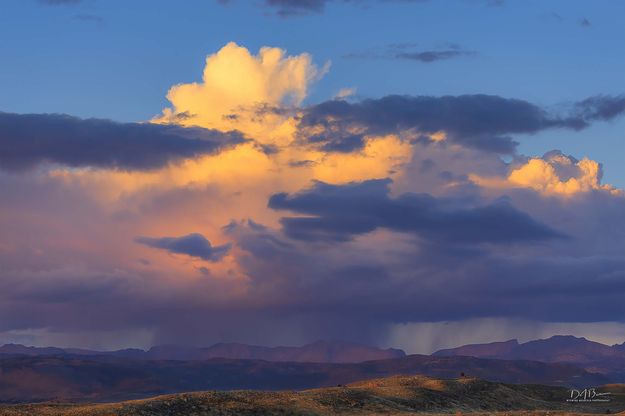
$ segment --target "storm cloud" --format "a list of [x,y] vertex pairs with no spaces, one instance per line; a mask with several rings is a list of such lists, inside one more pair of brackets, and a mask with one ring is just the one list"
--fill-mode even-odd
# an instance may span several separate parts
[[[325,338],[391,345],[402,325],[439,325],[445,333],[471,319],[569,323],[613,321],[625,328],[625,249],[625,199],[621,190],[603,180],[601,161],[549,149],[525,156],[514,147],[521,136],[558,128],[572,132],[624,114],[623,96],[598,96],[550,109],[523,100],[489,95],[429,97],[393,96],[367,100],[331,101],[303,107],[312,86],[324,72],[308,54],[290,55],[281,48],[263,48],[257,53],[232,43],[207,57],[201,80],[182,80],[169,90],[169,105],[149,123],[120,123],[58,115],[21,115],[0,113],[0,308],[0,338],[29,339],[28,343],[95,346],[107,341],[121,347],[174,343],[199,345],[225,341],[261,344],[299,344]],[[422,340],[430,336],[415,332],[409,336]],[[443,347],[433,335],[429,345]]]
[[[352,131],[357,130],[361,136],[390,134],[413,129],[424,134],[433,134],[444,131],[450,140],[469,147],[501,153],[513,153],[518,143],[509,136],[515,134],[533,134],[548,129],[558,128],[581,130],[598,120],[608,121],[625,113],[625,99],[621,96],[600,96],[592,97],[575,104],[571,111],[563,115],[553,114],[538,106],[524,100],[505,98],[493,95],[476,94],[456,96],[412,96],[392,95],[377,99],[369,99],[354,103],[340,100],[328,101],[305,109],[299,125],[302,137],[311,136],[314,143],[321,143],[329,149],[356,149]],[[342,141],[347,141],[353,145],[342,146]],[[313,136],[309,131],[316,131]]]
[[0,113],[0,168],[7,170],[22,170],[31,168],[46,162],[75,167],[94,167],[127,170],[145,170],[158,168],[184,158],[191,158],[213,153],[225,147],[244,142],[244,137],[238,132],[222,132],[214,130],[138,123],[121,123],[100,119],[82,119],[66,115],[52,114],[24,114]]
[[310,240],[346,241],[357,235],[367,233],[381,227],[400,232],[414,233],[430,241],[445,241],[449,243],[504,243],[546,240],[565,237],[551,228],[534,220],[528,215],[516,209],[504,201],[482,206],[462,208],[455,207],[454,201],[438,199],[428,194],[404,193],[395,198],[390,197],[389,180],[370,180],[365,182],[342,185],[333,185],[317,182],[313,188],[293,195],[283,193],[273,195],[269,201],[269,207],[313,216],[282,218],[281,222],[287,235],[295,239]]

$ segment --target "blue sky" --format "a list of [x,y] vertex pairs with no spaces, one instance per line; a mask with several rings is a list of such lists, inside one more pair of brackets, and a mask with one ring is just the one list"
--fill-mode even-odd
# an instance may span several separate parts
[[[484,93],[524,99],[545,106],[558,105],[598,94],[619,94],[624,91],[625,55],[625,1],[506,1],[498,6],[480,0],[435,1],[381,4],[375,2],[327,4],[323,12],[283,18],[259,1],[232,1],[225,6],[209,0],[169,1],[85,0],[76,4],[49,6],[34,0],[4,0],[0,6],[0,54],[4,63],[0,68],[0,110],[7,112],[59,112],[85,117],[100,117],[123,121],[145,120],[158,113],[166,103],[165,94],[171,85],[200,79],[204,58],[232,40],[254,51],[264,45],[286,48],[290,54],[309,52],[318,64],[331,61],[331,71],[316,85],[307,102],[325,101],[343,87],[356,87],[359,97],[378,97],[392,93],[422,95]],[[625,165],[620,162],[625,151],[625,119],[596,126],[578,133],[549,131],[522,141],[520,151],[535,155],[557,147],[578,157],[586,155],[604,163],[606,181],[625,187]],[[414,43],[416,50],[442,49],[451,42],[477,54],[431,63],[382,58],[346,58],[351,53],[383,54],[389,44]],[[580,24],[586,18],[591,26]]]

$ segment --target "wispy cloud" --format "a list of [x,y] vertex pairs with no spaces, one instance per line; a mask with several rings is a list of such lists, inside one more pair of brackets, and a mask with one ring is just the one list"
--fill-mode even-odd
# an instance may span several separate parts
[[430,63],[438,61],[443,60],[451,59],[463,56],[472,56],[478,54],[474,51],[468,51],[448,49],[449,50],[430,50],[419,52],[409,52],[399,53],[395,55],[396,58],[401,59],[412,60],[421,62],[426,63]]
[[[283,17],[289,17],[313,14],[318,14],[324,12],[326,5],[333,3],[348,3],[356,5],[361,5],[372,2],[385,3],[420,3],[430,1],[428,0],[264,0],[263,6],[268,8],[274,10],[277,15]],[[233,0],[217,0],[218,3],[223,4],[233,3]]]
[[73,5],[74,5],[78,4],[82,2],[82,0],[37,0],[40,4],[52,6]]
[[454,43],[446,43],[443,47],[427,49],[419,49],[417,43],[396,43],[388,45],[381,50],[372,50],[350,53],[343,55],[344,58],[353,59],[394,59],[407,60],[425,63],[432,63],[438,61],[470,56],[476,56],[478,53],[472,50],[467,50],[460,46]]
[[72,17],[73,21],[74,20],[86,22],[90,22],[98,24],[102,24],[104,22],[104,18],[102,16],[91,14],[77,14]]

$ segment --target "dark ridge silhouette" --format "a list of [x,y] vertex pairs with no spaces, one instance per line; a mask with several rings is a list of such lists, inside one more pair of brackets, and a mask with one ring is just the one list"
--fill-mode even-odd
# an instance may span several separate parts
[[125,358],[156,360],[203,360],[215,358],[250,359],[283,362],[311,362],[348,363],[404,357],[406,353],[399,349],[382,349],[349,342],[333,341],[319,341],[299,347],[267,347],[235,343],[219,343],[209,347],[200,348],[174,345],[163,345],[153,347],[147,351],[136,349],[125,349],[114,351],[97,351],[84,349],[68,348],[64,349],[48,347],[43,348],[33,347],[27,347],[17,344],[8,344],[0,347],[0,354],[37,356],[58,355],[111,356]]

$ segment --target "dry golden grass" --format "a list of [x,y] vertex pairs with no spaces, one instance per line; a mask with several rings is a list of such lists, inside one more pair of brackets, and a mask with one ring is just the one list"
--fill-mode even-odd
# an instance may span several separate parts
[[614,393],[612,403],[590,403],[583,405],[566,403],[568,390],[563,388],[532,385],[512,385],[467,378],[455,380],[441,380],[420,376],[397,376],[387,378],[363,381],[344,386],[301,391],[264,392],[260,391],[201,392],[166,395],[148,399],[106,404],[61,404],[51,403],[12,405],[0,407],[0,415],[9,416],[39,415],[44,416],[127,416],[186,415],[191,416],[266,415],[402,415],[418,413],[456,415],[469,414],[476,415],[534,415],[601,414],[622,412],[625,408],[625,388],[620,385],[611,385],[608,390]]

